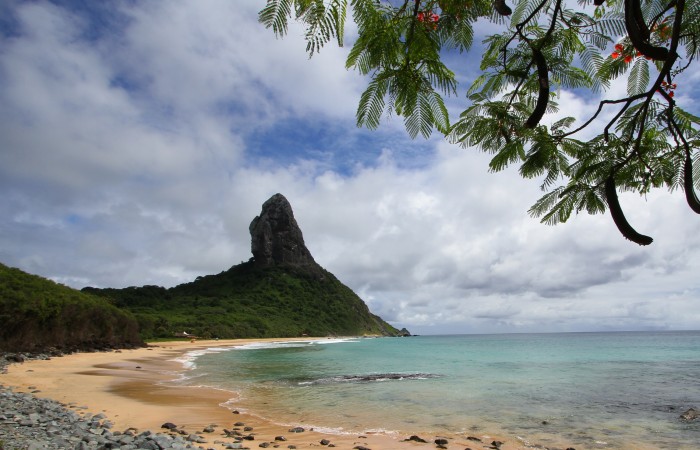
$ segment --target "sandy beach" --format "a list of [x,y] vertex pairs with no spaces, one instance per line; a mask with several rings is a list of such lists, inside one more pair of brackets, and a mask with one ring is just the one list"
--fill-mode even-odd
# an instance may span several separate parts
[[[114,425],[113,430],[124,430],[131,427],[139,431],[168,432],[160,427],[168,421],[189,433],[200,433],[206,441],[202,448],[218,449],[235,440],[225,435],[224,429],[252,427],[243,434],[254,436],[254,440],[243,441],[247,447],[255,448],[268,443],[270,447],[285,448],[324,447],[321,441],[325,439],[337,448],[350,449],[358,447],[377,449],[435,448],[437,436],[420,435],[427,443],[406,440],[410,435],[402,436],[370,433],[337,435],[321,433],[308,429],[300,433],[292,433],[289,426],[283,426],[243,413],[236,413],[224,405],[232,396],[230,392],[209,388],[177,386],[168,382],[177,378],[185,369],[182,363],[175,360],[188,352],[204,348],[234,346],[263,340],[176,341],[151,344],[146,348],[96,353],[78,353],[48,360],[33,360],[11,365],[6,374],[0,375],[0,384],[11,387],[18,392],[32,392],[36,396],[56,400],[81,413],[104,413]],[[449,439],[443,447],[452,449],[479,448],[493,448],[491,442],[504,439],[487,436],[479,436],[482,442],[467,440],[468,436],[439,436]],[[500,449],[521,449],[520,442],[505,442]],[[203,432],[204,428],[214,425],[214,432]],[[282,435],[286,441],[275,440]]]

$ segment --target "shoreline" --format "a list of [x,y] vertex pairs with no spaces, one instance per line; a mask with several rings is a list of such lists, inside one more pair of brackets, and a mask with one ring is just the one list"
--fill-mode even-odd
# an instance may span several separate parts
[[[291,432],[290,428],[248,413],[233,411],[224,405],[232,398],[232,392],[206,387],[178,386],[172,383],[187,370],[183,362],[175,360],[190,352],[217,347],[233,347],[252,343],[306,341],[313,338],[272,339],[199,340],[193,343],[186,341],[158,342],[142,348],[90,353],[75,353],[45,360],[30,360],[9,365],[6,373],[0,375],[0,384],[16,392],[53,400],[80,414],[104,414],[112,424],[113,430],[123,431],[131,428],[140,432],[169,433],[160,426],[169,422],[177,425],[177,429],[201,435],[206,442],[199,444],[206,448],[222,448],[239,441],[223,432],[235,430],[254,439],[242,441],[245,447],[254,448],[262,445],[283,448],[301,448],[330,446],[346,449],[360,448],[389,450],[435,448],[435,440],[440,438],[448,440],[442,447],[450,449],[481,448],[497,448],[490,444],[498,439],[480,435],[481,442],[457,436],[420,436],[426,443],[404,440],[411,437],[382,433],[363,433],[333,434],[305,428],[303,432]],[[506,450],[522,448],[506,441],[500,448]]]
[[[410,449],[415,448],[480,449],[487,448],[507,450],[533,447],[517,440],[481,435],[419,435],[425,442],[410,440],[411,436],[376,432],[337,434],[306,429],[302,432],[292,432],[289,426],[284,426],[251,413],[234,411],[224,405],[235,395],[229,391],[206,387],[179,386],[172,383],[187,371],[182,359],[188,353],[217,347],[222,348],[239,346],[253,343],[307,341],[315,338],[203,340],[197,342],[173,341],[155,343],[143,348],[91,353],[76,353],[46,360],[33,360],[9,365],[5,374],[0,374],[0,385],[11,387],[15,392],[29,393],[37,397],[51,399],[80,414],[105,414],[116,430],[135,429],[139,432],[168,433],[160,426],[168,422],[175,424],[180,431],[201,436],[203,448],[226,448],[230,444],[242,442],[244,448],[266,447],[301,448],[331,446],[346,449]],[[248,439],[240,441],[225,431],[236,431]]]

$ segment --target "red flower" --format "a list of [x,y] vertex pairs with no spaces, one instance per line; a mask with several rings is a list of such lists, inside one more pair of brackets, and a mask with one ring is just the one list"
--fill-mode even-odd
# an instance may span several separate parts
[[611,55],[611,56],[613,59],[617,59],[620,55],[621,54],[617,52],[613,52]]
[[627,63],[631,62],[632,60],[632,56],[630,55],[628,55],[624,57],[624,62]]
[[675,92],[671,91],[669,92],[668,93],[669,97],[673,98],[674,97],[674,93]]
[[419,12],[417,15],[417,20],[423,23],[427,24],[433,29],[437,29],[437,23],[439,19],[439,15],[432,12]]
[[625,47],[621,44],[616,44],[615,46],[615,50],[620,53],[623,52],[624,48]]

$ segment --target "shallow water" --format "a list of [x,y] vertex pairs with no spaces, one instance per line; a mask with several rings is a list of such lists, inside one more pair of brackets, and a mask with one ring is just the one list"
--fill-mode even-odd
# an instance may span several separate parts
[[233,390],[232,406],[288,424],[301,424],[338,432],[378,430],[406,433],[449,433],[494,434],[542,445],[590,448],[700,448],[700,422],[683,423],[678,416],[690,407],[700,408],[700,332],[637,332],[633,333],[585,333],[428,336],[401,338],[319,340],[300,343],[253,345],[230,350],[221,349],[190,355],[192,364],[183,383]]

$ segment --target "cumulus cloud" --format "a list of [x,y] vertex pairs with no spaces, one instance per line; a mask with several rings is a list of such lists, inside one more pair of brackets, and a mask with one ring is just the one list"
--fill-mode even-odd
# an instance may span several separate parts
[[[293,24],[288,39],[280,40],[256,22],[256,2],[182,2],[116,3],[108,9],[76,10],[47,2],[11,3],[12,23],[0,40],[0,184],[4,194],[0,203],[0,261],[78,288],[85,286],[174,285],[223,270],[250,257],[249,224],[267,198],[279,191],[289,199],[313,257],[357,292],[375,312],[399,326],[423,333],[615,329],[698,328],[700,309],[693,306],[700,292],[697,221],[678,194],[655,193],[646,199],[621,195],[629,219],[640,230],[657,238],[653,246],[643,249],[622,239],[608,216],[577,216],[564,225],[549,227],[528,216],[527,210],[541,195],[536,182],[520,179],[516,170],[488,173],[489,156],[448,144],[438,138],[410,141],[400,120],[386,119],[379,131],[356,129],[354,111],[366,80],[343,68],[348,49],[328,47],[309,61],[299,27]],[[563,90],[559,99],[562,113],[586,116],[597,106],[596,101]]]

